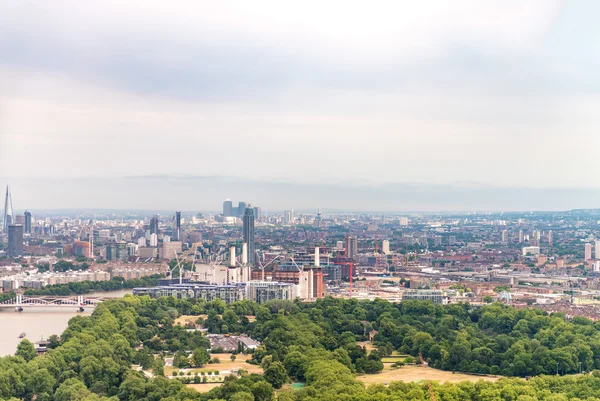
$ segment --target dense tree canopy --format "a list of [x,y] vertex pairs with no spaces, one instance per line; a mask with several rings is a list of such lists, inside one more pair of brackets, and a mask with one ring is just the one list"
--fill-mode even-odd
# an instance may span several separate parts
[[[543,311],[531,309],[516,310],[497,303],[476,309],[464,304],[444,306],[415,301],[393,304],[381,300],[369,301],[343,300],[328,298],[312,303],[270,301],[262,306],[245,301],[227,305],[220,301],[210,302],[186,299],[135,297],[128,296],[123,299],[107,301],[98,306],[91,317],[75,316],[47,354],[37,357],[32,351],[32,345],[23,341],[14,357],[0,358],[0,399],[47,400],[149,400],[265,400],[311,401],[316,400],[430,400],[427,384],[395,382],[366,388],[356,378],[356,373],[371,373],[381,370],[381,357],[395,350],[416,356],[420,353],[434,366],[444,369],[499,373],[510,376],[523,376],[556,373],[557,363],[561,374],[600,368],[600,325],[580,317],[567,322],[562,315],[549,316]],[[183,382],[192,378],[165,379],[163,352],[179,355],[180,362],[194,366],[206,363],[210,344],[200,331],[189,331],[173,323],[181,313],[205,316],[204,325],[212,332],[247,333],[264,343],[251,354],[251,361],[264,367],[265,375],[245,374],[240,377],[227,377],[223,385],[203,394],[186,387]],[[432,384],[437,400],[510,401],[548,400],[600,400],[600,378],[595,373],[578,376],[538,376],[529,380],[505,378],[493,383]],[[376,330],[375,342],[379,349],[369,352],[357,342],[366,339],[370,330]],[[301,380],[307,386],[300,390],[285,389],[284,383]],[[149,377],[130,368],[134,362],[155,375]],[[273,390],[283,386],[276,395]]]

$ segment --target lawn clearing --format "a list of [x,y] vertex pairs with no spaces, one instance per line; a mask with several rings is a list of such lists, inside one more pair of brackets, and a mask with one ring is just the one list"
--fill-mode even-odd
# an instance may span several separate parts
[[207,383],[205,384],[187,384],[186,386],[195,390],[198,392],[203,393],[209,392],[211,390],[217,387],[222,385],[222,383]]
[[480,380],[491,381],[496,381],[501,377],[475,375],[459,373],[453,373],[448,371],[444,371],[427,367],[415,366],[407,366],[397,369],[392,369],[387,365],[381,373],[369,375],[360,375],[356,378],[368,386],[374,384],[383,384],[395,381],[416,382],[426,380],[456,383],[454,382],[469,381],[475,382]]

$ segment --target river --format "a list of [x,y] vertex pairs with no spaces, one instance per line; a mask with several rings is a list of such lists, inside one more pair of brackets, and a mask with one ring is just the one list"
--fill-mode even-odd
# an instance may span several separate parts
[[[76,311],[76,308],[57,308],[34,307],[30,308],[24,308],[24,312],[16,312],[11,309],[0,309],[0,341],[0,356],[14,354],[21,339],[17,337],[22,333],[26,333],[26,338],[32,342],[39,341],[42,337],[46,338],[53,334],[59,335],[66,329],[69,319],[77,315],[89,316],[93,310],[91,308],[81,313]],[[127,294],[131,294],[132,289],[107,292],[95,292],[84,295],[87,296],[99,296],[107,298],[120,298]]]

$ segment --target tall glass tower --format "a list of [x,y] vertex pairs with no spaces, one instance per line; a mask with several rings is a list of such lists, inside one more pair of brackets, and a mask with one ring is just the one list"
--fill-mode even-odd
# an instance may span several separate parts
[[248,254],[248,264],[254,264],[256,260],[255,247],[255,231],[254,224],[255,218],[254,213],[254,209],[248,205],[244,212],[243,217],[243,241],[247,244]]
[[12,198],[9,187],[7,185],[6,190],[5,203],[4,207],[3,222],[3,232],[8,234],[8,227],[13,224],[13,215]]

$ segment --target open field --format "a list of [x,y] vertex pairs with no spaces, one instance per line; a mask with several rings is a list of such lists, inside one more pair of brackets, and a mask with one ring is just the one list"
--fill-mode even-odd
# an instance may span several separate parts
[[186,386],[195,390],[198,392],[203,393],[209,392],[211,390],[223,384],[219,383],[208,383],[206,384],[187,384]]
[[[254,373],[263,374],[263,371],[261,367],[257,365],[253,365],[244,361],[251,358],[249,355],[238,354],[236,359],[233,363],[230,359],[232,353],[224,353],[222,354],[211,354],[211,359],[217,357],[222,363],[214,364],[207,364],[202,368],[190,368],[193,376],[197,372],[217,371],[221,372],[226,371],[230,371],[233,369],[242,369],[247,371],[250,373]],[[172,366],[165,366],[165,375],[169,376],[174,371],[187,371],[184,369],[173,368]]]
[[500,377],[472,375],[439,370],[427,367],[413,366],[407,366],[397,369],[391,369],[387,364],[381,373],[369,375],[360,375],[356,377],[366,385],[379,384],[383,384],[395,381],[416,382],[426,380],[445,382],[478,381],[478,380],[493,381],[497,381]]
[[201,317],[205,319],[207,318],[207,315],[200,315],[196,316],[190,315],[183,315],[174,320],[174,325],[180,325],[184,326],[188,323],[194,323]]

